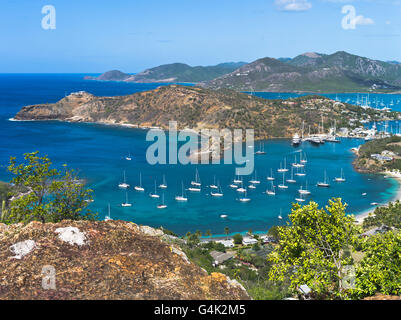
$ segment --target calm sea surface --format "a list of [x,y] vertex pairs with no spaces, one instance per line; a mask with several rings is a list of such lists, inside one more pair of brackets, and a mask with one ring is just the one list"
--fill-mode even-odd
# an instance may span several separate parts
[[[147,163],[145,157],[146,150],[150,143],[145,141],[146,131],[126,128],[91,124],[76,124],[56,122],[21,122],[9,121],[22,106],[36,103],[55,102],[69,93],[84,90],[93,94],[106,96],[127,94],[155,88],[161,84],[134,84],[115,82],[84,81],[81,74],[0,74],[0,180],[8,181],[11,177],[5,170],[10,156],[21,157],[23,153],[38,150],[51,158],[57,167],[65,163],[79,171],[81,177],[87,179],[89,185],[94,191],[94,200],[90,208],[99,213],[99,218],[103,219],[107,213],[107,206],[110,202],[112,218],[126,220],[155,227],[163,226],[180,234],[199,230],[203,232],[210,229],[214,235],[223,234],[225,227],[229,227],[231,233],[247,231],[265,231],[273,225],[285,224],[292,203],[298,195],[297,190],[307,183],[312,194],[306,200],[313,199],[323,206],[330,197],[342,197],[348,204],[348,212],[356,214],[372,208],[371,202],[383,203],[393,199],[399,183],[379,175],[359,174],[354,171],[351,164],[354,157],[350,150],[364,142],[356,139],[344,139],[338,144],[327,143],[319,148],[306,143],[294,149],[286,139],[264,141],[266,155],[255,156],[255,165],[260,185],[248,192],[249,203],[238,202],[239,194],[228,186],[234,177],[235,165],[164,165],[152,166]],[[302,150],[307,155],[306,177],[295,177],[297,182],[284,191],[276,189],[276,196],[269,196],[264,193],[271,185],[266,179],[272,168],[278,185],[283,179],[277,171],[285,157],[290,165]],[[186,188],[195,177],[197,167],[203,187],[201,193],[186,192],[188,203],[177,203],[173,198],[181,193],[182,180]],[[380,107],[388,105],[395,110],[401,110],[401,95],[370,95],[370,101]],[[133,206],[128,208],[120,207],[125,200],[126,192],[117,188],[125,169],[127,181],[132,187],[139,184],[139,174],[142,173],[142,184],[145,190],[141,193],[129,188],[128,197]],[[162,200],[149,198],[149,193],[154,191],[154,180],[159,185],[165,173],[168,186],[164,193],[166,209],[162,210],[155,208]],[[360,94],[328,94],[330,98],[353,103],[368,96]],[[207,186],[213,182],[214,176],[220,181],[224,194],[223,198],[213,198]],[[294,97],[296,94],[255,93],[259,96],[270,99]],[[325,189],[316,187],[316,183],[323,179],[325,169],[332,187]],[[342,168],[346,179],[346,183],[336,183],[332,180],[339,175]],[[130,151],[133,161],[123,159]],[[245,187],[252,177],[244,177]],[[278,219],[281,210],[284,220]],[[229,216],[222,220],[221,215]],[[290,178],[290,171],[285,178]],[[156,190],[161,195],[164,191]]]

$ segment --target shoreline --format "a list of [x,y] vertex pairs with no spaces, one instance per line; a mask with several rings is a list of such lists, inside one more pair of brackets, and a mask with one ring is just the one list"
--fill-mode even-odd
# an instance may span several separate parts
[[[101,125],[108,126],[121,127],[134,129],[147,130],[158,130],[167,131],[170,129],[157,126],[145,126],[133,124],[125,123],[112,122],[98,121],[79,121],[71,120],[71,118],[65,119],[16,119],[13,117],[7,119],[7,121],[14,122],[57,122],[73,124]],[[272,139],[291,139],[292,135],[287,136],[279,137],[255,137],[253,141],[266,141]],[[201,129],[197,130],[192,128],[184,128],[182,129],[177,129],[177,131],[191,132],[201,137]],[[356,137],[351,137],[337,136],[340,138],[354,138]],[[209,130],[215,129],[213,128],[209,129],[207,128],[203,128]]]
[[355,215],[355,220],[357,224],[362,224],[365,219],[371,214],[373,214],[373,213],[377,207],[381,207],[386,206],[390,203],[401,199],[401,171],[400,173],[396,173],[391,171],[384,171],[386,172],[381,172],[377,174],[382,174],[393,180],[397,182],[398,185],[397,190],[393,197],[388,201],[384,204],[380,204],[371,209],[368,209],[360,213]]

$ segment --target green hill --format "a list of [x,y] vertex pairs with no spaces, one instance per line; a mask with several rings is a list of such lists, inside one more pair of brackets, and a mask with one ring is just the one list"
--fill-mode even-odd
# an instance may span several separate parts
[[279,59],[267,58],[259,59],[238,69],[231,73],[210,81],[202,82],[202,86],[214,89],[227,88],[240,91],[251,91],[295,92],[299,91],[310,92],[365,92],[371,90],[386,91],[401,90],[401,65],[365,58],[340,51],[330,55],[309,52],[298,56],[293,59]]
[[195,83],[203,81],[208,81],[223,75],[229,73],[246,64],[245,62],[226,62],[228,63],[223,63],[213,66],[197,66],[193,67],[186,64],[180,63],[167,64],[156,67],[155,68],[147,69],[135,75],[129,75],[116,70],[107,72],[98,77],[85,77],[85,79],[94,80],[124,81],[141,83],[162,82],[184,82]]

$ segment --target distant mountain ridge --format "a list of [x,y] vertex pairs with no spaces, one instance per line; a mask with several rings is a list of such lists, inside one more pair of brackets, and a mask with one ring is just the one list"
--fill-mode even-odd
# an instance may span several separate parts
[[118,70],[113,70],[106,72],[97,77],[88,76],[84,77],[84,79],[89,80],[93,80],[112,81],[124,81],[130,77],[130,75],[122,72]]
[[339,51],[333,54],[325,54],[314,52],[307,52],[292,58],[285,57],[276,59],[268,57],[262,58],[250,63],[240,62],[233,62],[223,63],[213,66],[197,66],[193,67],[182,63],[167,64],[145,70],[137,74],[132,75],[115,70],[109,71],[97,77],[85,77],[85,79],[111,81],[122,81],[140,83],[196,83],[200,86],[212,89],[219,89],[224,88],[239,91],[301,92],[364,92],[376,90],[383,91],[401,91],[401,63],[394,61],[385,62],[358,56],[343,51]]
[[135,75],[130,75],[117,70],[109,71],[104,73],[98,77],[85,77],[85,79],[90,80],[119,81],[123,81],[141,83],[145,83],[158,82],[162,83],[171,82],[179,82],[183,83],[187,82],[194,83],[211,80],[233,71],[246,64],[246,62],[227,62],[212,66],[197,66],[193,67],[182,63],[176,63],[161,65],[157,67],[145,70]]
[[302,54],[292,59],[280,58],[281,59],[265,58],[259,59],[232,72],[210,81],[204,81],[200,85],[207,88],[216,89],[226,88],[241,91],[252,91],[295,92],[350,92],[367,91],[371,89],[392,90],[401,90],[401,65],[371,59],[353,55],[343,51],[340,51],[330,55],[311,52]]

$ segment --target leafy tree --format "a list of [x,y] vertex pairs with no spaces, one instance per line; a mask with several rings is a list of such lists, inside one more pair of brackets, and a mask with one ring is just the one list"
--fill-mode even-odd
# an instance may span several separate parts
[[369,216],[364,219],[363,225],[364,229],[375,226],[380,226],[384,224],[388,226],[397,228],[401,228],[401,203],[398,199],[396,202],[389,203],[387,207],[377,207],[374,212],[373,215]]
[[272,237],[276,240],[279,240],[279,227],[277,226],[273,226],[269,229],[268,234],[268,235]]
[[227,226],[226,228],[225,226],[224,231],[228,239],[228,235],[230,230]]
[[168,229],[166,229],[162,227],[159,228],[163,231],[164,234],[169,235],[176,237],[178,237],[178,235],[174,232]]
[[317,297],[323,298],[328,297],[347,297],[342,281],[345,275],[343,267],[351,263],[352,258],[343,255],[344,249],[351,245],[355,231],[353,223],[353,217],[346,217],[345,212],[346,204],[341,203],[341,199],[332,199],[326,207],[319,209],[318,204],[312,201],[307,205],[302,207],[298,204],[294,204],[289,218],[292,224],[278,229],[280,238],[278,248],[268,256],[268,261],[273,263],[269,275],[270,280],[277,281],[282,281],[288,276],[290,280],[290,287],[294,292],[303,284],[307,284]]
[[391,231],[384,234],[380,234],[369,238],[364,245],[365,256],[357,267],[356,272],[355,287],[354,294],[359,298],[373,295],[378,292],[391,295],[401,295],[401,233]]
[[0,222],[4,222],[3,221],[6,216],[8,212],[8,205],[10,197],[11,192],[13,188],[12,187],[12,186],[6,183],[2,182],[0,182]]
[[18,164],[15,157],[10,157],[10,163],[8,170],[15,175],[11,182],[18,189],[26,189],[25,193],[20,192],[14,195],[14,200],[10,203],[10,207],[5,218],[6,223],[11,223],[22,222],[27,223],[34,220],[45,222],[57,222],[66,219],[76,220],[87,219],[94,219],[95,215],[89,210],[85,210],[91,198],[92,190],[86,189],[84,185],[77,177],[74,170],[68,170],[64,164],[64,172],[51,168],[52,163],[47,156],[40,157],[37,152],[23,154],[26,162]]
[[194,263],[200,266],[205,269],[208,273],[214,271],[214,268],[212,267],[213,259],[207,250],[197,247],[193,247],[195,248],[184,248],[184,251],[189,259]]
[[241,243],[242,245],[243,238],[244,237],[240,234],[236,234],[233,236],[234,244],[240,245]]
[[214,241],[210,241],[202,244],[202,247],[211,251],[212,250],[221,251],[219,252],[224,252],[226,251],[225,247],[222,243],[218,243]]
[[5,201],[7,201],[9,197],[9,192],[11,191],[11,187],[10,185],[3,182],[0,182],[0,202]]
[[266,280],[264,281],[259,281],[256,283],[252,283],[248,282],[244,284],[244,285],[248,292],[254,300],[281,300],[289,295],[288,291],[288,287],[284,284],[276,285],[278,284],[271,281]]
[[207,230],[205,235],[209,237],[213,236],[212,235],[212,234],[211,230]]
[[192,234],[191,232],[187,232],[186,237],[187,243],[190,248],[195,247],[198,243],[199,245],[200,240],[199,238],[200,236],[198,232],[196,232]]

